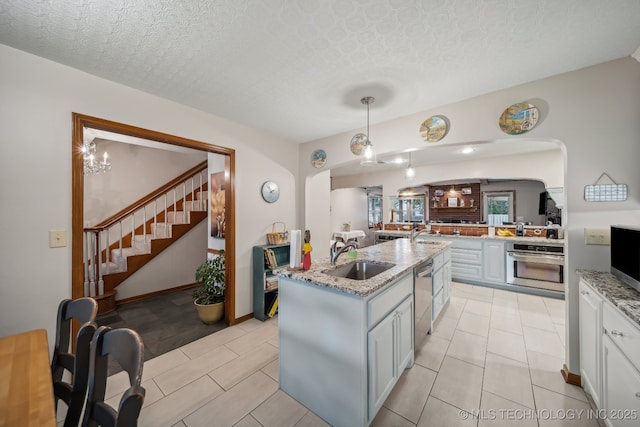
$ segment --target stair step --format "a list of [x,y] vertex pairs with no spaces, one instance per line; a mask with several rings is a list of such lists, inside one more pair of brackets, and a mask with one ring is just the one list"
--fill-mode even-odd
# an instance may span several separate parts
[[152,233],[154,236],[154,238],[171,238],[172,234],[172,230],[171,225],[173,224],[167,223],[158,223],[154,224],[151,224],[151,229]]
[[190,212],[186,212],[186,216],[184,211],[175,211],[177,212],[170,211],[171,212],[167,212],[167,222],[171,224],[186,224],[190,223]]
[[194,201],[188,201],[184,203],[184,208],[187,212],[192,211],[205,211],[206,209],[206,200],[196,200]]

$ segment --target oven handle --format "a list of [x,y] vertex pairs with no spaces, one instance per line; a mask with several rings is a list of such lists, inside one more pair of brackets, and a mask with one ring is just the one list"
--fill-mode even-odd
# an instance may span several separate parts
[[535,255],[525,254],[517,252],[510,252],[506,252],[508,256],[517,261],[530,262],[540,263],[544,264],[563,265],[564,263],[564,256],[552,255]]

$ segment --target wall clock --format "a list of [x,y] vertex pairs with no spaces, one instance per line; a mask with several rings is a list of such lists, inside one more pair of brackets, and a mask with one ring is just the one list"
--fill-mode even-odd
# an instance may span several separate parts
[[278,184],[273,181],[267,181],[262,184],[261,192],[263,199],[268,203],[272,203],[278,200],[280,193],[280,189]]

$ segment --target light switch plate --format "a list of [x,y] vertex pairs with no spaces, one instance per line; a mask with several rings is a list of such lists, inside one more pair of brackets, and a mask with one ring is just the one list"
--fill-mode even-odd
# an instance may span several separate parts
[[66,230],[49,230],[49,248],[63,247],[67,247],[67,241]]
[[590,245],[610,245],[610,228],[585,228],[584,231],[585,240],[585,244]]

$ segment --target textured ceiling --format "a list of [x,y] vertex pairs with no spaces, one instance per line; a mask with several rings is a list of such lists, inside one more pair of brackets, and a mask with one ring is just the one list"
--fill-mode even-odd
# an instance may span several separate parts
[[311,0],[146,0],[0,0],[0,43],[254,127],[261,128],[295,142],[303,142],[363,127],[366,112],[359,99],[368,94],[377,98],[370,111],[372,124],[527,82],[633,54],[640,44],[640,0]]

